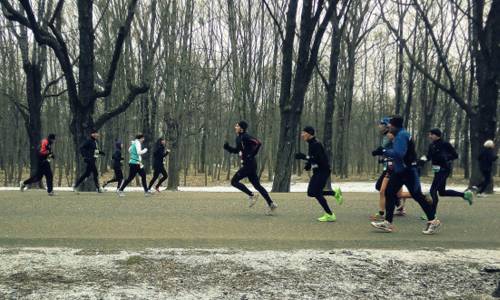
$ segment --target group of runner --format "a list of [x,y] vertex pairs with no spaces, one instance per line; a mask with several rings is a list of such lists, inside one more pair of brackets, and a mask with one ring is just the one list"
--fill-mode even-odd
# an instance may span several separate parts
[[[394,215],[405,216],[405,200],[412,197],[421,207],[425,214],[423,218],[428,221],[422,233],[427,234],[436,234],[442,223],[436,218],[439,196],[460,197],[472,205],[475,191],[480,198],[491,181],[492,164],[497,158],[494,150],[495,144],[490,140],[486,141],[479,157],[479,164],[484,180],[481,184],[463,192],[446,189],[446,182],[452,171],[452,162],[459,157],[452,145],[442,139],[442,131],[436,127],[427,133],[431,142],[427,154],[417,158],[414,139],[403,127],[403,118],[399,116],[384,117],[378,125],[382,138],[382,144],[371,153],[378,157],[383,166],[383,171],[376,183],[376,188],[379,192],[379,207],[378,212],[370,216],[372,227],[385,232],[394,231],[393,220]],[[168,177],[164,164],[165,157],[169,154],[164,137],[156,141],[153,154],[153,179],[147,184],[142,157],[149,149],[141,147],[145,140],[144,134],[138,134],[129,146],[129,176],[124,180],[122,168],[122,141],[116,141],[115,150],[112,156],[114,177],[100,186],[96,160],[105,154],[98,145],[99,133],[92,129],[90,136],[80,148],[86,167],[84,172],[73,185],[73,191],[77,191],[82,182],[92,174],[96,191],[100,193],[109,184],[117,181],[117,194],[124,197],[124,191],[128,184],[139,174],[145,195],[149,196],[155,183],[155,191],[160,192],[161,185]],[[343,203],[342,191],[337,187],[332,190],[325,190],[331,171],[328,155],[320,141],[315,137],[315,128],[306,125],[301,132],[301,137],[308,145],[308,153],[295,153],[295,159],[305,161],[304,169],[312,172],[307,191],[307,195],[316,199],[324,211],[323,215],[317,219],[321,222],[336,222],[336,217],[324,196],[333,196],[339,206]],[[260,196],[249,189],[240,181],[246,177],[267,202],[267,214],[273,214],[278,206],[271,198],[269,194],[261,184],[257,172],[257,155],[262,144],[257,138],[253,137],[247,132],[248,126],[247,122],[239,121],[234,128],[236,135],[234,148],[227,142],[223,144],[223,149],[240,157],[241,166],[231,180],[231,185],[248,195],[248,207],[253,207]],[[46,176],[48,195],[54,195],[50,162],[54,157],[52,146],[56,139],[55,134],[49,134],[47,138],[42,140],[39,151],[39,166],[35,175],[19,184],[22,192],[29,185],[37,182]],[[422,192],[419,176],[420,168],[428,162],[432,163],[434,177],[428,196]],[[407,187],[408,193],[402,190],[403,185]],[[162,178],[156,182],[161,173]]]
[[[96,163],[99,156],[104,156],[105,154],[100,148],[98,140],[100,135],[96,130],[92,130],[89,137],[80,147],[80,152],[83,158],[85,165],[85,170],[72,187],[73,192],[77,192],[80,185],[88,178],[92,176],[96,192],[100,193],[104,192],[104,188],[109,184],[115,182],[117,183],[117,192],[119,196],[125,196],[124,191],[130,182],[139,174],[142,186],[146,196],[151,196],[153,184],[155,192],[160,192],[161,185],[168,177],[164,163],[165,157],[171,152],[166,147],[166,140],[160,137],[155,143],[153,155],[153,176],[148,185],[146,179],[146,174],[142,160],[142,155],[148,152],[148,148],[142,148],[145,138],[143,134],[138,134],[132,142],[128,149],[129,155],[129,176],[125,179],[123,175],[122,166],[123,157],[122,152],[123,143],[119,140],[115,142],[115,148],[112,158],[112,166],[114,173],[114,177],[110,180],[105,182],[101,188],[99,182],[99,174]],[[55,195],[53,189],[53,176],[50,165],[50,161],[55,158],[52,150],[52,146],[56,139],[56,134],[49,134],[47,138],[42,140],[40,148],[38,152],[39,162],[39,166],[36,173],[28,179],[20,182],[20,190],[23,191],[31,184],[38,182],[44,177],[46,178],[47,191],[49,196]],[[161,173],[162,177],[157,181]]]

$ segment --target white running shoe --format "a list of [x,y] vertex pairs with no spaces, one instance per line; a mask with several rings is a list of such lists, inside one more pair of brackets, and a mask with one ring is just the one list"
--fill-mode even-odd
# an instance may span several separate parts
[[389,232],[389,233],[393,231],[393,225],[387,221],[385,219],[384,221],[376,222],[371,222],[371,225],[376,228],[385,232]]
[[427,222],[427,226],[426,229],[422,231],[423,234],[430,235],[437,233],[440,227],[441,227],[441,223],[440,221],[436,219],[436,220]]
[[266,215],[273,215],[273,214],[276,210],[278,207],[278,206],[275,202],[271,203],[268,207],[268,211],[267,209]]
[[25,188],[26,190],[26,184],[25,186],[24,181],[20,181],[20,191],[23,192],[24,192]]
[[259,194],[254,194],[253,196],[249,196],[248,200],[249,206],[249,208],[253,207],[256,203],[259,197]]
[[125,193],[122,191],[117,190],[119,191],[117,192],[119,197],[125,197]]

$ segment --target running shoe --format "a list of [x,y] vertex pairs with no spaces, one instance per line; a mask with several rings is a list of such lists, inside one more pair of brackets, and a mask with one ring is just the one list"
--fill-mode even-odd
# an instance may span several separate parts
[[377,229],[381,230],[382,231],[387,232],[389,233],[393,231],[394,227],[392,224],[385,220],[384,221],[376,222],[371,222],[371,225]]
[[48,195],[49,196],[56,196],[56,194],[52,191],[53,192],[49,192]]
[[20,191],[23,192],[24,192],[24,191],[26,188],[26,186],[23,181],[20,181]]
[[481,198],[485,198],[488,196],[486,194],[482,193],[478,193],[476,196],[476,197]]
[[268,211],[267,209],[266,215],[273,215],[273,214],[276,210],[278,206],[278,205],[273,202],[274,203],[271,203],[268,207]]
[[158,188],[160,187],[157,187],[154,189],[156,193],[161,193],[160,189]]
[[441,227],[441,223],[439,220],[435,219],[434,221],[431,221],[427,223],[426,229],[422,231],[423,234],[430,235],[437,233],[440,227]]
[[145,197],[149,197],[153,195],[151,191],[149,190],[145,192]]
[[317,220],[321,222],[334,222],[336,221],[336,217],[334,213],[333,212],[330,216],[330,214],[325,213],[322,217],[318,218]]
[[469,204],[470,205],[474,204],[473,203],[473,193],[469,191],[465,191],[464,194],[464,200],[466,200]]
[[253,207],[256,203],[258,199],[259,195],[260,194],[255,194],[251,196],[249,196],[248,201],[249,208]]
[[341,187],[337,187],[335,188],[334,189],[335,194],[334,196],[338,205],[342,205],[343,203],[343,197],[342,192],[340,188]]
[[125,197],[125,193],[123,191],[119,191],[117,192],[119,197]]
[[399,206],[401,207],[396,208],[394,215],[399,216],[406,216],[406,210],[404,206]]

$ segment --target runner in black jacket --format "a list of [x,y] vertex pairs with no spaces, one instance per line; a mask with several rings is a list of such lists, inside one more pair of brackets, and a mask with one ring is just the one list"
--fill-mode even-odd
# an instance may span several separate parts
[[441,129],[435,128],[429,131],[429,138],[432,142],[429,146],[427,154],[420,159],[420,165],[430,160],[432,164],[432,169],[434,173],[434,178],[430,189],[430,193],[433,201],[432,206],[435,215],[439,199],[438,194],[439,196],[460,197],[467,201],[471,206],[473,201],[472,193],[468,191],[464,193],[452,190],[446,190],[446,182],[452,170],[452,161],[458,158],[458,154],[450,143],[441,138]]
[[309,171],[311,168],[313,173],[308,186],[307,195],[310,197],[315,197],[326,213],[322,217],[318,218],[318,221],[323,222],[332,222],[336,221],[336,216],[331,210],[324,196],[327,195],[334,196],[338,204],[342,204],[343,200],[341,189],[336,187],[334,191],[324,191],[324,189],[331,172],[330,166],[327,154],[323,146],[315,137],[315,132],[314,128],[310,126],[306,126],[301,133],[301,138],[309,144],[308,155],[301,153],[294,154],[296,159],[306,160],[305,170]]
[[166,147],[166,142],[164,138],[159,138],[155,145],[155,149],[153,153],[153,171],[154,169],[153,177],[149,183],[148,190],[150,190],[154,183],[158,178],[161,173],[162,177],[158,182],[155,187],[156,192],[160,192],[159,188],[164,181],[168,178],[168,175],[164,165],[164,159],[170,152]]
[[112,166],[114,173],[114,177],[108,181],[104,183],[103,188],[107,186],[109,184],[115,182],[117,182],[117,189],[120,189],[119,188],[122,183],[124,178],[122,168],[122,162],[124,159],[122,156],[122,142],[118,140],[115,143],[115,150],[112,156]]
[[494,148],[495,146],[493,140],[488,140],[484,143],[484,147],[480,154],[478,158],[479,162],[479,167],[484,179],[477,187],[473,187],[478,191],[478,197],[485,197],[484,191],[485,191],[487,187],[491,184],[492,178],[493,162],[497,160],[498,157],[495,152]]
[[34,176],[31,177],[23,182],[20,183],[20,189],[22,193],[26,187],[31,184],[38,182],[45,176],[46,180],[47,190],[49,196],[55,195],[53,191],[53,175],[50,164],[50,160],[54,158],[52,150],[52,144],[55,142],[56,138],[55,134],[49,134],[47,138],[42,140],[38,152],[38,167]]
[[258,196],[252,192],[243,184],[239,181],[247,177],[256,190],[264,197],[268,205],[268,214],[272,214],[277,207],[277,205],[273,202],[268,193],[260,183],[257,173],[257,164],[255,156],[258,152],[261,145],[260,141],[252,137],[246,132],[248,125],[245,121],[240,121],[234,127],[237,135],[236,140],[236,147],[232,147],[226,142],[224,145],[224,149],[229,152],[240,155],[242,166],[233,177],[231,181],[232,186],[233,186],[240,190],[249,196],[249,207],[255,206]]
[[85,171],[76,182],[73,186],[73,191],[77,191],[78,186],[88,177],[92,174],[97,192],[102,193],[102,190],[99,185],[98,178],[98,171],[96,165],[96,160],[100,154],[102,157],[106,154],[98,148],[98,143],[99,133],[95,130],[91,130],[90,138],[83,143],[80,148],[81,153],[83,157],[86,167]]

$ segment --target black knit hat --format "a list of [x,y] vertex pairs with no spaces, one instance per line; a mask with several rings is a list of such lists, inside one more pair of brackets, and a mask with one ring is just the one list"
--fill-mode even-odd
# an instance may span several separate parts
[[48,135],[48,139],[51,140],[55,140],[56,139],[56,135],[52,133]]
[[434,128],[432,129],[428,132],[439,137],[443,136],[442,135],[442,133],[440,129],[438,128]]
[[393,115],[390,120],[390,124],[394,127],[398,128],[402,128],[403,126],[403,119],[402,117],[398,115]]
[[314,136],[315,134],[315,129],[311,126],[305,126],[303,129],[303,131],[309,133],[309,134]]
[[241,129],[245,130],[246,131],[248,127],[248,123],[245,121],[242,120],[237,123]]
[[93,129],[90,130],[90,134],[98,133],[97,132],[97,130],[93,128]]

